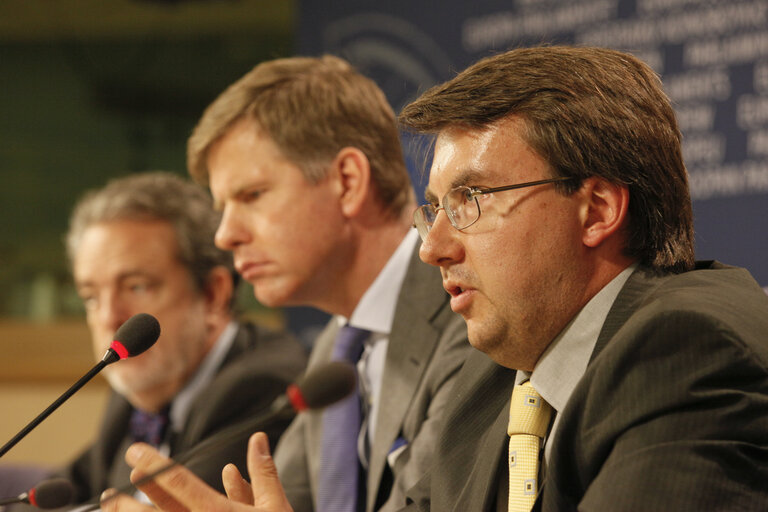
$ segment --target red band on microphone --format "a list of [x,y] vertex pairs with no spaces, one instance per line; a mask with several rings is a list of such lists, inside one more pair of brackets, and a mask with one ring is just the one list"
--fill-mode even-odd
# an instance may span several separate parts
[[300,412],[307,409],[308,405],[306,403],[299,387],[294,384],[290,384],[286,390],[286,394],[290,401],[293,407],[296,411]]
[[128,351],[122,343],[118,340],[114,340],[111,344],[111,348],[119,355],[120,359],[124,359],[130,356]]
[[28,492],[28,498],[27,498],[30,504],[36,507],[38,506],[38,504],[36,498],[36,490],[37,489],[33,488]]

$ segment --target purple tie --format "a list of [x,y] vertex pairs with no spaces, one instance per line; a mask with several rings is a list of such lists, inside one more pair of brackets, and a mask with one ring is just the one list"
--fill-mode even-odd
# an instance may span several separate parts
[[[357,441],[361,425],[360,390],[338,403],[328,407],[323,414],[323,437],[322,441],[317,503],[317,512],[353,512],[357,510],[358,498],[359,459],[357,452]],[[362,354],[364,341],[370,336],[370,331],[346,325],[338,332],[331,360],[343,360],[356,364]]]
[[134,442],[144,442],[157,447],[161,444],[164,439],[169,420],[169,408],[167,407],[158,413],[151,413],[135,409],[132,412],[130,420],[130,430]]

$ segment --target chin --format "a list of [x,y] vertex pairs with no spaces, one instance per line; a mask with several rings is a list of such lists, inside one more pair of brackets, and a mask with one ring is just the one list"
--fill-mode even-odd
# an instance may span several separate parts
[[288,288],[284,287],[279,289],[263,290],[260,292],[256,291],[254,295],[257,300],[263,305],[271,308],[284,307],[288,307],[307,306],[312,302],[303,296],[298,287]]
[[170,380],[173,369],[169,367],[168,371],[145,372],[125,371],[110,371],[106,373],[106,378],[113,390],[117,393],[126,397],[137,394],[146,392],[152,389],[163,385]]
[[468,339],[472,347],[484,353],[501,365],[500,355],[504,353],[505,345],[508,341],[506,337],[500,332],[491,332],[487,329],[472,328],[482,326],[476,320],[467,324],[468,330]]
[[490,356],[495,345],[484,337],[473,334],[469,329],[468,334],[468,339],[472,347]]
[[270,294],[268,295],[255,293],[254,295],[257,301],[261,304],[269,308],[275,308],[282,307],[288,305],[286,299]]

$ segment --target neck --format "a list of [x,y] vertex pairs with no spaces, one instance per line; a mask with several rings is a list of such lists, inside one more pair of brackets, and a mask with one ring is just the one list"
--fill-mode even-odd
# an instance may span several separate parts
[[350,317],[364,294],[373,283],[398,247],[411,226],[400,221],[390,221],[377,226],[373,229],[369,226],[358,226],[354,228],[352,253],[350,259],[350,263],[338,283],[338,293],[332,294],[327,302],[319,307],[330,313]]
[[185,372],[175,378],[167,380],[159,385],[143,391],[139,391],[126,394],[126,398],[135,408],[152,413],[157,413],[170,404],[178,393],[183,389],[198,369],[221,335],[232,318],[227,314],[215,315],[209,314],[207,325],[207,336],[203,348],[196,355],[196,359],[188,361]]

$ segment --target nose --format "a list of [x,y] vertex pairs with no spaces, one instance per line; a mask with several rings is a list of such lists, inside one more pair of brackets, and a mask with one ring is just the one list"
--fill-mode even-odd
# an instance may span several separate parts
[[95,311],[89,311],[89,316],[95,317],[103,329],[107,331],[114,332],[127,320],[135,313],[131,307],[121,296],[117,290],[110,289],[101,291],[98,303]]
[[426,263],[440,267],[446,266],[461,261],[464,256],[464,252],[463,247],[458,238],[462,234],[451,225],[444,211],[437,214],[431,229],[427,234],[420,248],[420,258]]
[[230,206],[226,206],[223,211],[221,220],[215,235],[215,244],[219,249],[232,251],[239,245],[248,242],[249,236],[247,231],[242,225],[238,218],[237,212]]

